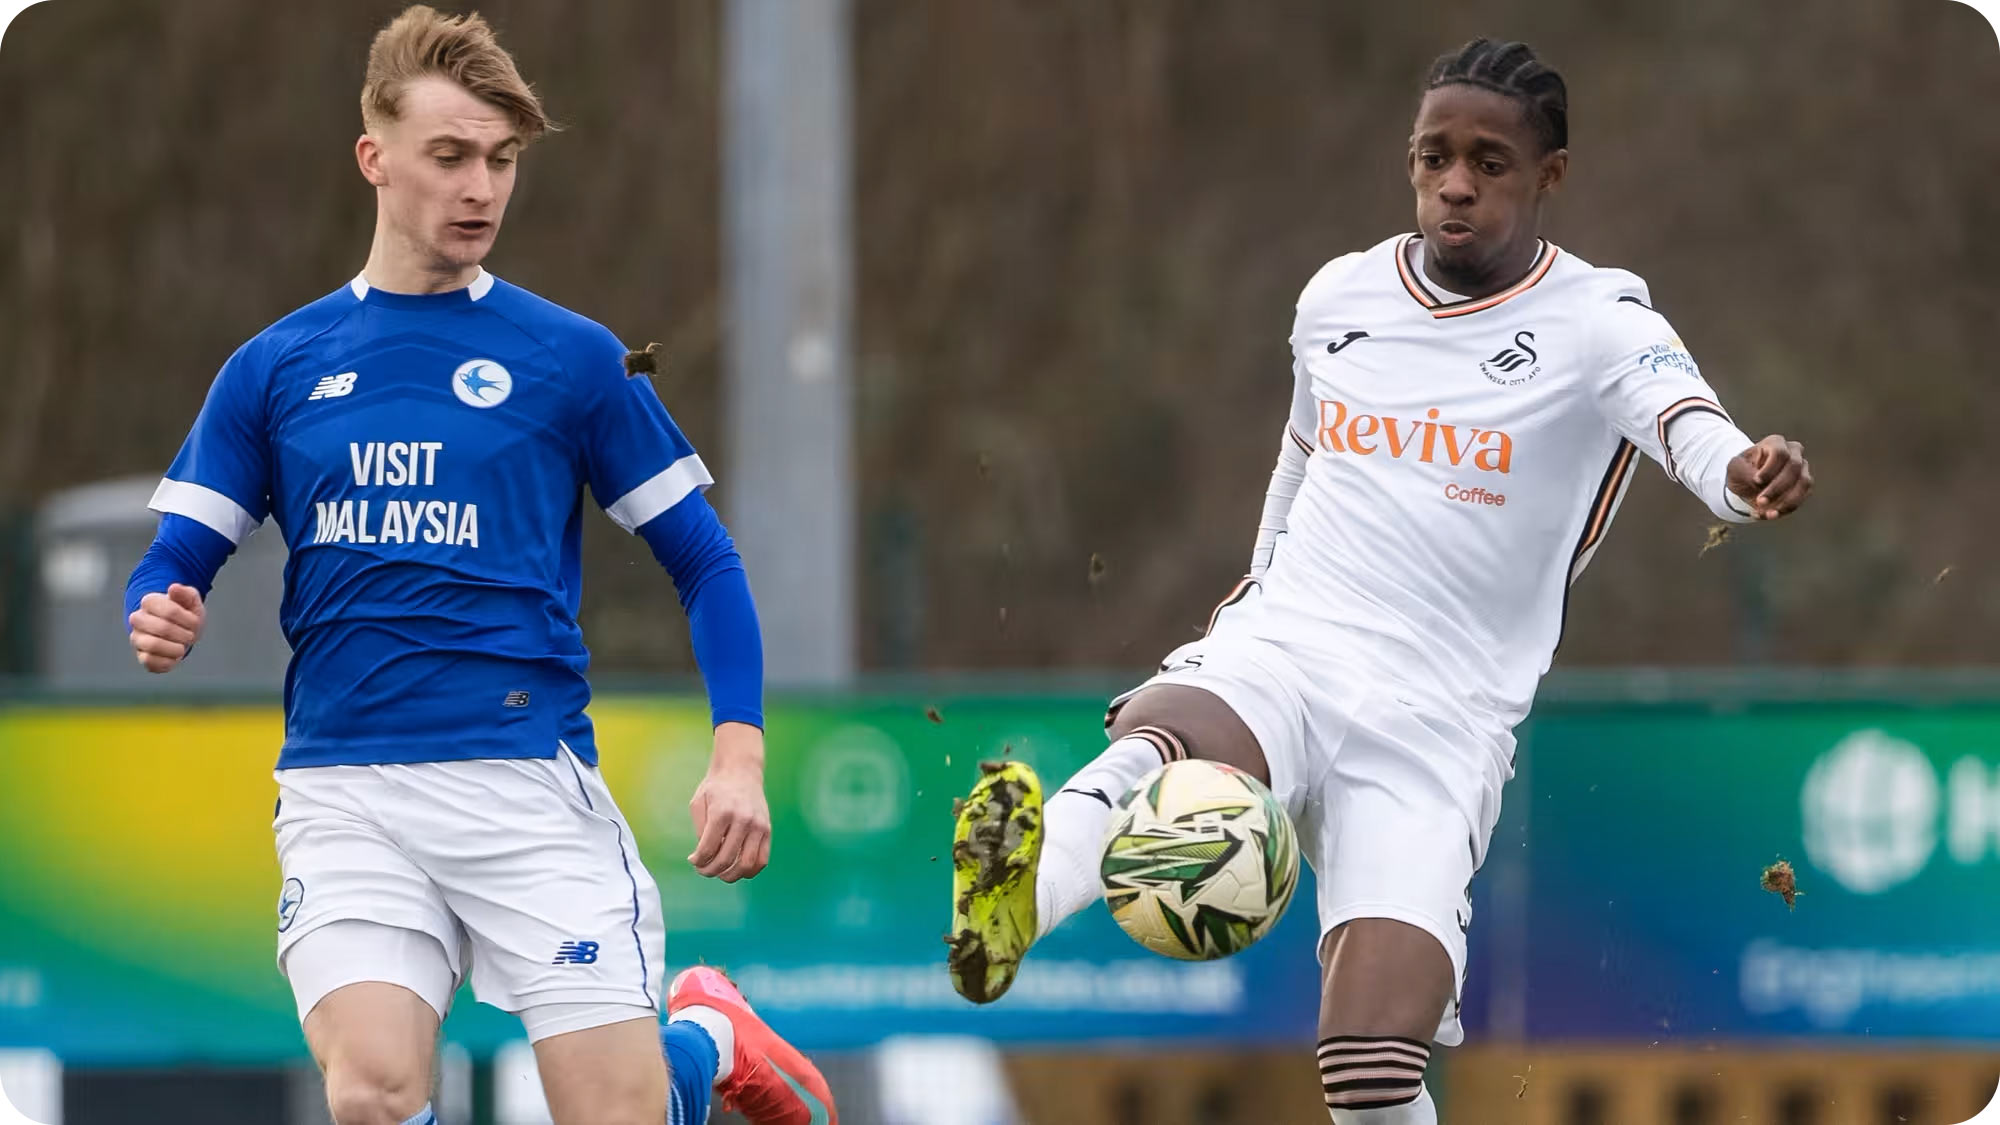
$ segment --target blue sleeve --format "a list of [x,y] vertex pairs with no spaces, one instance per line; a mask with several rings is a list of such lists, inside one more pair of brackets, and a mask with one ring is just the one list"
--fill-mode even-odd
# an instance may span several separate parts
[[705,497],[692,494],[636,529],[673,580],[690,625],[691,643],[709,694],[713,723],[740,722],[763,727],[762,703],[764,667],[760,627],[744,568],[733,542]]
[[583,416],[578,427],[582,469],[594,499],[626,531],[634,531],[675,506],[684,498],[713,484],[712,476],[662,404],[648,375],[626,375],[623,346],[606,330],[599,329],[574,348],[568,361],[579,386]]
[[182,515],[168,514],[161,517],[156,537],[131,574],[125,591],[124,608],[127,619],[138,608],[140,602],[148,593],[163,593],[174,583],[192,586],[206,599],[211,591],[215,577],[235,546],[224,536],[202,523]]
[[214,381],[198,417],[149,505],[158,512],[186,517],[209,528],[235,546],[270,514],[270,448],[264,397],[268,374],[261,359],[265,350],[259,338],[239,349],[225,364]]

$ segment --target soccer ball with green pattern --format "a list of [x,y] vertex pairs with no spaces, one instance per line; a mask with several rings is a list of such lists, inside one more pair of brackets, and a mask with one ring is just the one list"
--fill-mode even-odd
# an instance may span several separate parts
[[1116,921],[1135,940],[1152,951],[1182,960],[1211,960],[1235,954],[1262,938],[1285,912],[1298,882],[1299,856],[1294,829],[1281,805],[1259,780],[1229,765],[1188,759],[1168,764],[1148,774],[1118,802],[1105,842],[1101,870],[1108,905]]

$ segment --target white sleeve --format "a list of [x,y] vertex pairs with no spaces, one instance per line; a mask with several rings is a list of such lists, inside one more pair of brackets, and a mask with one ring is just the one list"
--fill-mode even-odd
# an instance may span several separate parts
[[1290,416],[1281,441],[1281,447],[1264,503],[1249,573],[1254,577],[1261,577],[1270,564],[1277,537],[1286,531],[1289,510],[1303,482],[1312,445],[1308,436],[1315,425],[1309,379],[1301,366],[1295,363],[1295,386]]
[[1745,524],[1754,518],[1749,505],[1726,489],[1728,463],[1754,443],[1736,426],[1670,324],[1649,306],[1644,285],[1628,275],[1629,284],[1605,296],[1610,308],[1594,312],[1598,346],[1594,388],[1599,411],[1617,432],[1663,466],[1668,475],[1698,496],[1717,517]]
[[1289,511],[1306,477],[1309,456],[1314,452],[1319,424],[1319,405],[1312,392],[1312,377],[1300,350],[1303,341],[1316,338],[1313,330],[1335,297],[1333,289],[1365,259],[1358,251],[1334,258],[1319,269],[1304,287],[1295,306],[1295,318],[1290,340],[1293,357],[1294,386],[1288,422],[1266,496],[1251,563],[1250,577],[1261,577],[1270,564],[1277,539],[1287,531]]

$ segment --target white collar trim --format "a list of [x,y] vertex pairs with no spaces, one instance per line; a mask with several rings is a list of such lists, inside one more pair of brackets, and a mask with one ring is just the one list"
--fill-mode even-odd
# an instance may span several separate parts
[[[481,267],[468,287],[469,300],[478,301],[490,292],[496,279]],[[348,285],[357,300],[364,300],[372,288],[363,274],[357,274]]]

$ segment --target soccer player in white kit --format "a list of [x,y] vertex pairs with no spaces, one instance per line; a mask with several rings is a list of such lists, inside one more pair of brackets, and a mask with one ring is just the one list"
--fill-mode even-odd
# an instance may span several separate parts
[[1423,1078],[1433,1043],[1457,1045],[1472,879],[1483,860],[1513,765],[1514,735],[1561,636],[1568,589],[1599,546],[1642,452],[1730,523],[1773,521],[1797,509],[1813,485],[1801,446],[1776,435],[1752,443],[1735,425],[1637,276],[1591,265],[1539,236],[1540,209],[1567,171],[1565,84],[1524,45],[1478,40],[1436,62],[1427,80],[1407,155],[1419,229],[1325,264],[1300,294],[1292,337],[1294,392],[1249,571],[1212,618],[1207,636],[1172,653],[1152,680],[1114,702],[1106,719],[1113,745],[1043,803],[1039,778],[1020,762],[988,770],[962,808],[960,837],[974,842],[955,865],[952,977],[961,995],[986,1003],[1009,987],[1027,947],[1063,919],[1102,896],[1098,860],[1114,800],[1153,767],[1188,757],[1221,760],[1260,777],[1290,813],[1317,878],[1323,989],[1317,1057],[1331,1119],[1343,1125],[1415,1125],[1437,1121]]
[[712,706],[714,755],[692,802],[696,871],[731,882],[756,875],[769,859],[770,823],[763,787],[762,645],[751,593],[736,549],[703,495],[710,474],[616,337],[602,326],[483,270],[503,217],[521,153],[549,124],[537,99],[484,22],[416,5],[383,29],[370,49],[356,161],[378,204],[374,243],[360,275],[267,328],[230,357],[153,500],[161,528],[126,589],[131,643],[146,668],[163,673],[187,658],[202,629],[204,597],[236,543],[268,517],[289,546],[280,621],[292,650],[277,770],[278,952],[337,1125],[435,1125],[428,1097],[437,1033],[459,983],[523,1021],[558,1125],[697,1125],[715,1094],[759,1125],[835,1125],[833,1102],[817,1069],[759,1019],[722,973],[698,966],[667,982],[660,893],[599,770],[579,609],[585,489],[614,521],[646,542],[676,585]]

